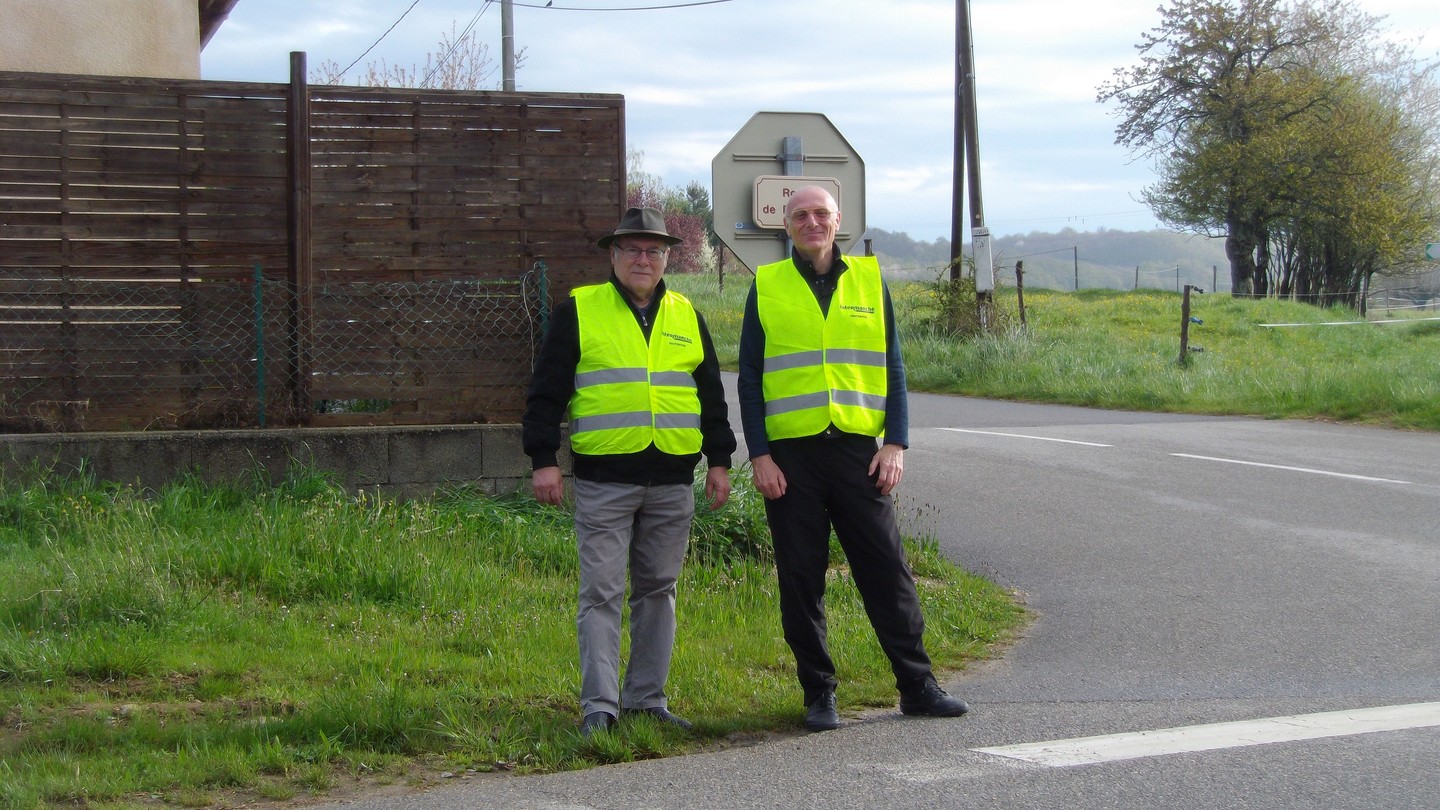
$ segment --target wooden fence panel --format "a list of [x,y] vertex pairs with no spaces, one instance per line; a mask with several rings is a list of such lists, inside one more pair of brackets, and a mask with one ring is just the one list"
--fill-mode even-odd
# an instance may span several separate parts
[[[421,424],[518,421],[546,297],[604,278],[606,264],[593,243],[614,226],[625,200],[623,99],[613,95],[481,93],[0,73],[0,409],[0,431],[58,431],[295,424]],[[309,161],[295,164],[288,152],[298,125]],[[302,259],[314,274],[309,286],[295,264]],[[292,122],[291,99],[309,116]]]

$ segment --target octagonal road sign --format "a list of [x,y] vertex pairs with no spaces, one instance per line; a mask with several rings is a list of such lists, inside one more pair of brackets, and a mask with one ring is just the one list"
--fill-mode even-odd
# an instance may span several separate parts
[[771,180],[758,184],[761,177],[809,178],[828,188],[837,187],[843,192],[841,227],[836,240],[843,252],[853,252],[865,231],[864,162],[827,117],[820,113],[757,112],[712,159],[712,197],[716,235],[753,271],[757,266],[787,257],[788,241],[783,228],[783,211],[763,212],[757,217],[757,184],[762,195],[797,188]]

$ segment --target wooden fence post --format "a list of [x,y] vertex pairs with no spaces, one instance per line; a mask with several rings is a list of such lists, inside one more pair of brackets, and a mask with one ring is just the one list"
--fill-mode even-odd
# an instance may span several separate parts
[[1187,364],[1190,349],[1188,343],[1188,328],[1191,321],[1191,290],[1202,294],[1204,290],[1193,285],[1185,285],[1183,291],[1181,328],[1180,333],[1180,345],[1178,363],[1183,366]]
[[288,278],[291,299],[290,378],[296,422],[308,425],[313,414],[310,380],[310,354],[313,338],[314,306],[311,191],[312,167],[310,140],[310,98],[306,73],[306,53],[292,52],[287,120],[288,176],[289,185],[287,227],[288,249]]
[[1017,297],[1020,323],[1022,327],[1026,325],[1026,314],[1023,293],[1023,260],[1017,260],[1015,266],[1017,293]]

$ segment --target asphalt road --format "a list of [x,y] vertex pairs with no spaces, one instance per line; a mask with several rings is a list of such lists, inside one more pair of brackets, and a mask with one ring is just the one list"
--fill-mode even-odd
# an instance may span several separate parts
[[[461,779],[422,794],[370,798],[347,806],[361,808],[522,808],[530,810],[697,808],[1419,808],[1440,808],[1440,436],[1303,422],[1145,414],[915,395],[900,510],[909,533],[932,535],[954,561],[1018,591],[1037,619],[1005,656],[947,679],[946,688],[972,702],[972,713],[961,719],[906,718],[891,710],[852,719],[840,730],[718,752],[544,776]],[[1050,760],[1008,747],[1039,743]]]

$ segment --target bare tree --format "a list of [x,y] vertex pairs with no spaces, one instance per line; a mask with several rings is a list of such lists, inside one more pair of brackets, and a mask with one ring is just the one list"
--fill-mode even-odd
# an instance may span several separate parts
[[[380,87],[406,87],[465,90],[500,89],[500,82],[493,79],[500,65],[491,57],[488,44],[480,40],[472,27],[460,33],[453,22],[450,32],[441,36],[437,50],[426,54],[424,67],[392,65],[383,60],[366,63],[359,85]],[[345,82],[346,70],[333,60],[325,60],[311,72],[311,81],[317,84],[339,85]],[[524,64],[524,48],[516,53],[516,70]]]

